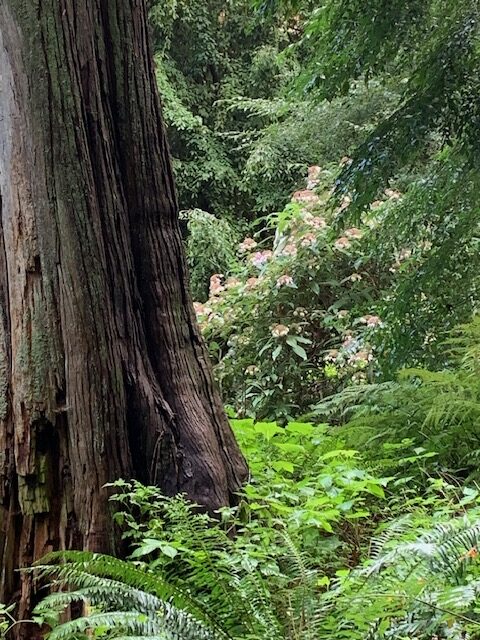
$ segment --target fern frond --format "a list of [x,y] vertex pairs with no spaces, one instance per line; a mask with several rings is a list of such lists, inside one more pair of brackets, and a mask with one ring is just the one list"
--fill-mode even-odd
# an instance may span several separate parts
[[404,533],[411,527],[412,521],[411,513],[406,515],[391,522],[387,526],[381,533],[371,538],[370,543],[370,551],[369,556],[374,560],[379,558],[382,553],[384,553],[386,545],[393,539]]
[[430,572],[438,573],[451,578],[455,578],[464,565],[468,562],[470,552],[477,549],[480,544],[480,523],[470,524],[466,521],[459,525],[458,521],[451,524],[439,524],[432,530],[426,533],[416,541],[398,545],[391,551],[383,555],[379,555],[371,565],[362,570],[367,575],[371,575],[380,571],[387,566],[391,566],[403,559],[426,562]]
[[237,579],[235,585],[235,589],[242,600],[246,605],[246,613],[250,617],[246,625],[254,636],[263,638],[265,640],[279,640],[283,637],[279,623],[274,614],[274,609],[271,602],[271,595],[265,584],[256,572],[250,572],[241,578]]
[[[39,578],[54,577],[66,584],[71,583],[87,587],[89,583],[89,576],[116,580],[129,587],[150,593],[164,601],[172,602],[177,607],[195,611],[196,615],[203,617],[203,613],[187,594],[158,575],[136,567],[132,564],[107,555],[80,551],[62,551],[51,553],[38,563],[34,564],[34,569],[39,572]],[[87,581],[79,584],[80,579]]]
[[[108,608],[131,609],[143,613],[155,613],[163,609],[164,604],[161,599],[146,592],[128,587],[117,581],[103,580],[98,584],[87,574],[88,580],[84,580],[79,576],[75,579],[76,585],[83,584],[83,588],[62,592],[54,592],[44,598],[40,604],[36,606],[35,613],[40,614],[54,608],[66,607],[77,601],[87,602],[92,605],[103,605]],[[66,583],[53,583],[53,587],[64,587]],[[90,582],[89,586],[85,586],[86,582]]]
[[[158,631],[185,629],[195,631],[194,638],[221,638],[227,640],[230,636],[193,598],[157,575],[146,570],[142,571],[131,563],[100,554],[94,554],[87,552],[69,551],[50,554],[43,561],[51,564],[38,564],[33,568],[39,572],[39,579],[53,578],[55,587],[73,585],[80,588],[74,593],[54,593],[38,606],[37,612],[46,611],[45,607],[71,603],[76,599],[100,605],[104,608],[116,608],[120,607],[135,611],[136,616],[146,616],[150,624],[156,621]],[[142,629],[133,627],[125,630],[140,634]]]
[[[119,631],[123,634],[128,633],[136,634],[144,638],[151,636],[157,635],[160,630],[158,621],[154,618],[149,618],[138,613],[134,612],[114,612],[110,613],[99,613],[69,621],[53,629],[50,633],[49,640],[70,640],[76,634],[85,632],[101,628],[106,628]],[[162,640],[166,640],[167,636],[164,634]]]

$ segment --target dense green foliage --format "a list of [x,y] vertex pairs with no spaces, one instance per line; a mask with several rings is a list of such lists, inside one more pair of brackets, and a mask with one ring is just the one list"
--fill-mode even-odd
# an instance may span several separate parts
[[[53,625],[52,639],[88,637],[88,630],[95,630],[95,637],[122,638],[196,638],[305,639],[341,637],[355,639],[409,637],[428,640],[433,636],[455,638],[475,637],[479,630],[476,601],[480,577],[477,548],[480,541],[480,512],[476,505],[478,490],[467,485],[461,490],[452,477],[443,477],[442,468],[425,448],[417,446],[410,452],[405,440],[395,446],[384,441],[384,458],[370,463],[356,451],[347,447],[343,436],[326,426],[292,422],[285,427],[245,420],[232,423],[250,463],[252,476],[237,507],[222,510],[219,521],[199,512],[182,497],[164,498],[156,489],[125,482],[117,482],[117,518],[134,550],[129,561],[80,552],[58,553],[46,558],[37,569],[43,580],[55,580],[56,586],[69,585],[69,590],[50,595],[36,608],[36,615]],[[70,622],[56,623],[56,616],[69,602],[88,601],[88,616]],[[406,455],[398,457],[399,447]]]
[[364,245],[370,229],[349,228],[339,235],[334,226],[334,216],[324,209],[332,174],[312,166],[311,182],[324,182],[323,192],[318,186],[319,196],[308,190],[298,192],[283,212],[263,219],[257,241],[248,236],[238,247],[238,262],[233,273],[212,275],[210,297],[206,303],[196,305],[197,314],[216,366],[216,373],[225,397],[237,413],[261,417],[291,419],[347,380],[364,381],[373,375],[370,339],[381,323],[372,302],[377,290],[393,279],[387,267],[382,273],[364,253]]
[[465,477],[477,477],[479,436],[478,423],[480,406],[479,365],[480,323],[478,318],[470,324],[458,328],[443,345],[445,368],[440,371],[431,371],[424,369],[409,369],[400,371],[395,381],[349,388],[319,403],[315,409],[316,416],[345,423],[339,430],[347,435],[347,439],[363,450],[370,449],[369,458],[381,458],[384,454],[377,446],[378,442],[391,442],[397,439],[407,445],[425,447],[432,455],[435,451],[437,462],[443,468]]
[[[198,511],[182,497],[164,498],[156,489],[122,481],[116,483],[117,520],[133,550],[129,561],[80,552],[58,553],[46,558],[36,570],[42,579],[70,589],[49,595],[36,609],[37,618],[54,626],[50,638],[87,638],[90,629],[100,638],[220,638],[261,640],[343,638],[355,640],[402,638],[476,638],[480,632],[478,614],[480,521],[478,479],[479,351],[480,323],[476,321],[454,332],[448,344],[449,370],[438,374],[421,370],[406,372],[399,382],[349,389],[316,407],[317,414],[337,419],[342,415],[349,420],[341,427],[290,421],[284,428],[275,423],[234,420],[232,425],[249,462],[252,476],[236,507],[221,510],[218,520]],[[61,624],[57,617],[67,604],[81,600],[89,603],[88,616]]]
[[187,223],[187,232],[186,247],[190,271],[190,282],[191,290],[195,300],[207,300],[209,292],[209,284],[212,273],[235,273],[238,268],[238,260],[236,252],[236,247],[240,238],[237,228],[226,219],[218,218],[207,212],[198,209],[194,209],[182,214]]
[[307,63],[302,76],[304,85],[317,96],[325,98],[348,93],[353,81],[361,77],[367,79],[374,77],[384,80],[399,79],[404,86],[394,111],[380,122],[376,129],[357,150],[352,165],[343,172],[340,183],[341,191],[347,190],[353,195],[353,203],[362,207],[370,201],[381,184],[428,147],[434,151],[442,140],[469,150],[475,144],[478,128],[478,83],[480,64],[478,47],[479,27],[478,3],[474,1],[438,0],[423,1],[403,0],[393,3],[383,0],[366,3],[361,1],[329,0],[323,6],[308,13],[305,23],[304,53]]
[[169,0],[165,2],[152,2],[150,12],[154,36],[158,80],[174,163],[181,208],[185,209],[199,207],[213,213],[240,212],[234,199],[248,200],[250,196],[248,185],[241,185],[241,174],[246,154],[234,133],[240,134],[247,126],[246,117],[230,107],[231,100],[237,97],[271,99],[288,76],[288,70],[281,71],[277,57],[278,52],[288,41],[272,20],[259,20],[247,0],[193,0]]
[[[213,294],[200,318],[226,399],[238,411],[260,417],[291,418],[310,410],[312,403],[353,379],[343,366],[353,354],[329,364],[330,355],[352,337],[365,351],[356,331],[361,318],[371,315],[381,318],[381,326],[370,341],[368,379],[391,379],[399,368],[421,366],[444,368],[442,341],[456,324],[467,321],[478,308],[478,170],[474,142],[477,102],[474,97],[479,65],[477,3],[439,0],[429,2],[369,3],[330,0],[319,7],[310,2],[258,3],[260,20],[274,21],[296,34],[279,57],[291,65],[290,79],[285,77],[286,87],[269,100],[236,98],[236,107],[255,117],[255,125],[248,133],[250,154],[244,167],[259,188],[255,209],[267,212],[267,219],[256,220],[249,233],[263,250],[273,250],[273,258],[258,272],[244,260],[229,269],[219,269],[222,285],[240,280],[240,287],[227,285],[228,293]],[[288,230],[297,255],[280,261],[276,242],[282,234],[281,221],[295,217],[285,193],[307,173],[306,165],[334,169],[308,197],[321,196],[314,213],[327,221],[327,229],[306,249],[307,235]],[[336,259],[335,241],[358,226],[365,238],[347,251],[349,261]],[[288,342],[306,340],[292,357],[269,332],[277,324],[288,328]],[[293,277],[292,286],[276,287],[276,279],[282,275]],[[345,278],[357,274],[360,281],[353,287]],[[349,318],[339,323],[338,311],[348,311]],[[254,276],[259,278],[255,289],[246,283]],[[306,321],[299,323],[294,311],[299,310]],[[195,282],[197,258],[191,259]],[[207,285],[202,270],[203,296]],[[344,155],[340,170],[333,168]],[[275,240],[271,231],[278,219]],[[326,197],[333,187],[334,198]]]
[[249,0],[231,0],[227,3],[219,0],[170,0],[166,2],[153,2],[150,10],[155,42],[158,83],[162,97],[182,209],[201,208],[218,216],[233,215],[251,218],[252,213],[270,211],[282,206],[311,164],[333,162],[353,151],[363,138],[392,108],[398,98],[395,86],[356,84],[348,100],[341,98],[320,104],[293,94],[288,90],[302,66],[302,55],[291,49],[301,34],[294,20],[255,13]]

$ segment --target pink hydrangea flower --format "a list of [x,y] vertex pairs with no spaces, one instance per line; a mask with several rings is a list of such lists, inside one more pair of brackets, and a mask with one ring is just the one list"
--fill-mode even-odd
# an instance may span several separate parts
[[212,313],[212,308],[208,306],[198,302],[194,302],[193,304],[195,312],[197,316],[197,318],[201,318],[204,320],[208,318]]
[[325,218],[318,216],[316,216],[312,218],[311,225],[312,226],[316,229],[321,230],[319,229],[324,229],[327,225]]
[[224,291],[225,287],[222,284],[223,274],[213,274],[210,279],[210,286],[209,290],[210,292],[210,296],[213,297]]
[[289,334],[289,329],[286,325],[280,324],[276,324],[271,326],[271,333],[274,338],[277,338],[284,337]]
[[346,337],[342,344],[342,348],[347,349],[347,350],[352,348],[356,344],[356,340],[353,338],[354,337],[350,335]]
[[238,248],[240,252],[244,253],[252,250],[257,246],[257,242],[252,238],[251,237],[247,237],[240,243]]
[[360,321],[363,323],[367,325],[367,327],[372,328],[376,327],[382,324],[382,322],[381,318],[377,315],[366,315],[362,317],[361,316]]
[[282,251],[282,255],[294,257],[297,255],[297,248],[294,243],[290,243],[286,244]]
[[307,190],[311,190],[318,186],[321,172],[321,167],[316,165],[308,167]]
[[283,286],[292,286],[294,283],[293,279],[290,275],[284,274],[277,279],[276,283],[276,287],[279,288]]
[[233,277],[229,277],[231,278],[228,278],[225,284],[225,287],[228,289],[235,287],[241,284],[241,280],[237,278]]
[[344,231],[344,235],[348,238],[353,239],[361,239],[363,235],[362,231],[356,227],[352,227]]
[[251,277],[247,279],[246,284],[246,289],[250,290],[256,287],[259,281],[259,278],[255,277]]
[[308,207],[312,207],[316,205],[320,202],[319,196],[310,189],[300,190],[295,192],[292,197],[292,201],[306,206]]
[[328,351],[324,358],[324,360],[328,362],[335,361],[337,358],[339,354],[339,351],[336,349],[332,349]]
[[338,238],[335,243],[335,247],[340,250],[344,250],[348,249],[351,245],[350,239],[344,236],[343,236],[339,238]]
[[193,302],[193,306],[196,314],[198,315],[202,315],[204,314],[204,310],[205,308],[203,304],[199,302]]
[[353,364],[353,363],[358,362],[369,362],[373,359],[373,355],[372,354],[369,350],[365,349],[363,349],[351,355],[349,359],[349,362]]
[[351,196],[346,195],[342,200],[342,201],[339,207],[339,212],[341,212],[348,208],[352,201],[350,197]]
[[399,191],[392,189],[389,188],[385,190],[385,195],[390,199],[396,200],[401,198],[401,194]]
[[301,240],[301,246],[306,247],[313,246],[316,242],[316,237],[314,233],[307,233]]
[[258,268],[262,268],[268,261],[272,256],[272,251],[268,250],[258,251],[253,254],[250,259],[253,265]]

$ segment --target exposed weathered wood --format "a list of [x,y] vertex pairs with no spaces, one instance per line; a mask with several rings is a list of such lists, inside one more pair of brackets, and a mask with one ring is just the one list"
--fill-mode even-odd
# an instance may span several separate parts
[[[0,554],[3,597],[10,597],[18,586],[13,570],[54,548],[112,549],[112,529],[104,484],[122,476],[156,483],[169,493],[182,491],[211,509],[227,503],[245,476],[245,466],[224,416],[192,310],[178,221],[175,192],[149,48],[144,0],[2,0],[0,7],[0,447]],[[22,577],[22,613],[30,607],[31,585],[27,577]]]

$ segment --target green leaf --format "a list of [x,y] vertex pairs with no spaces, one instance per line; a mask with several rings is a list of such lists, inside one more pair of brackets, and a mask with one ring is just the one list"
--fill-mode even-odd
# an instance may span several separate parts
[[310,436],[313,432],[315,428],[311,423],[290,422],[285,428],[287,431],[304,436]]
[[381,498],[385,498],[385,494],[383,488],[377,484],[373,483],[367,483],[366,488],[367,491],[373,495],[374,495]]
[[279,427],[276,423],[256,423],[254,427],[255,432],[264,436],[266,440],[270,440],[277,434],[283,432],[283,429]]
[[284,470],[293,473],[294,469],[294,465],[290,462],[285,460],[280,460],[272,463],[272,467],[277,471],[280,471]]
[[306,451],[305,447],[299,444],[289,443],[275,443],[275,446],[281,450],[286,453],[305,453]]
[[358,455],[358,451],[351,449],[345,450],[347,449],[339,449],[337,450],[333,450],[326,453],[321,456],[321,460],[328,460],[334,458],[353,458]]
[[304,344],[310,345],[313,344],[313,341],[309,339],[302,336],[295,336],[297,342]]
[[363,510],[358,510],[352,513],[347,513],[346,516],[349,520],[356,519],[360,519],[365,517],[369,517],[371,515],[369,511],[365,509]]
[[155,539],[151,539],[147,538],[142,543],[131,555],[132,558],[139,558],[149,554],[155,551],[160,550],[162,554],[172,559],[178,554],[178,550],[174,547],[163,541]]
[[304,348],[299,345],[296,336],[288,336],[286,340],[286,343],[291,347],[295,354],[302,358],[304,361],[308,360],[308,357],[306,352]]
[[318,578],[316,582],[316,585],[319,587],[324,586],[328,587],[330,584],[330,580],[328,576],[323,576],[319,578]]
[[283,345],[279,343],[272,353],[272,360],[275,361],[281,353]]

